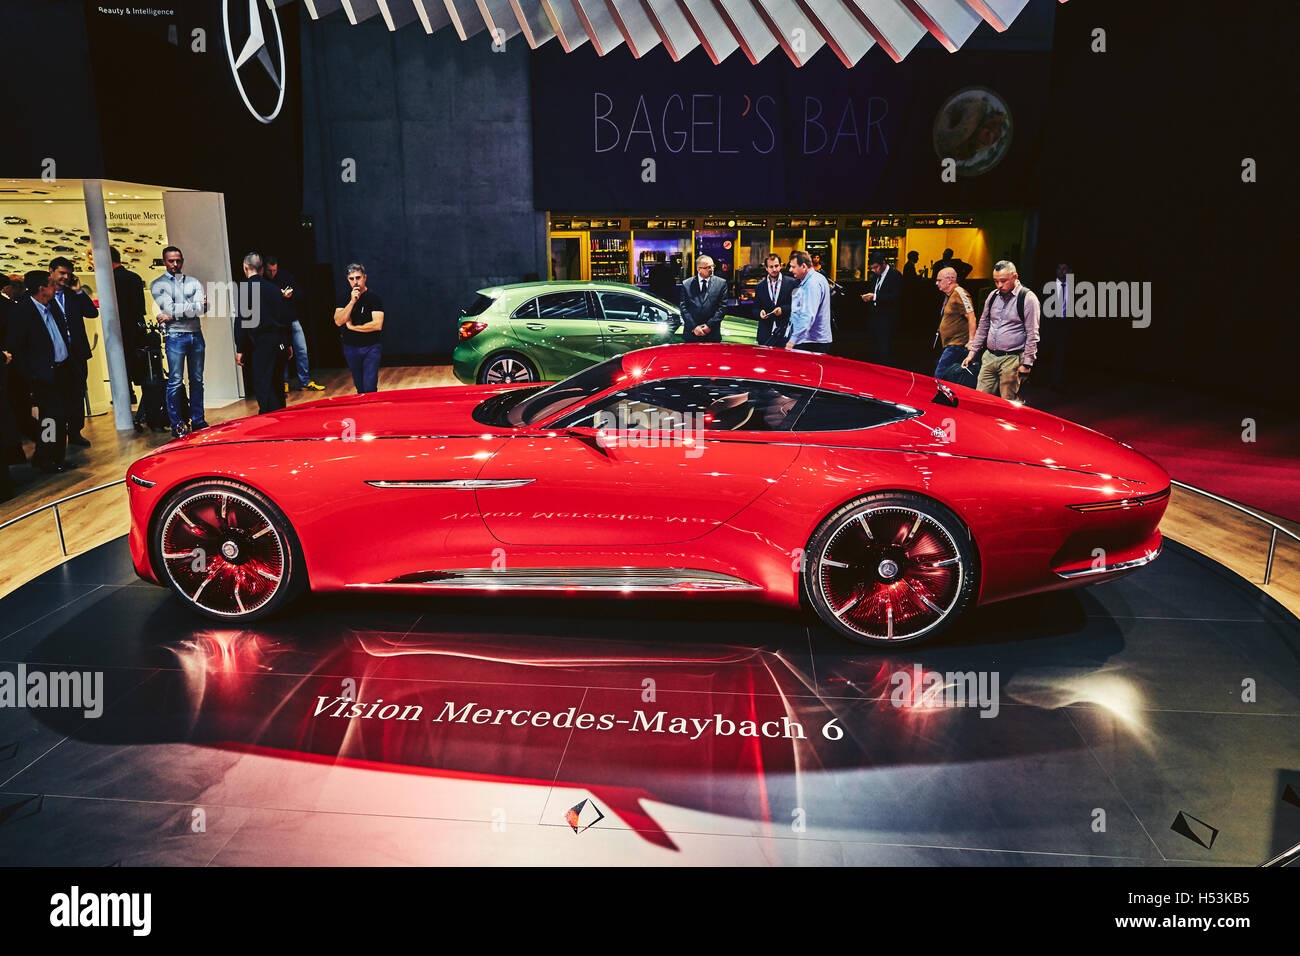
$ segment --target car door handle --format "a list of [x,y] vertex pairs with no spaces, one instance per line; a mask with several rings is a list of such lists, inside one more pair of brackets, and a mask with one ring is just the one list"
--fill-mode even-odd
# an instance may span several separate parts
[[526,323],[526,327],[530,330],[539,331],[544,330],[548,327],[544,324],[538,323]]
[[623,333],[628,331],[626,327],[618,326],[607,326],[607,331],[617,333]]

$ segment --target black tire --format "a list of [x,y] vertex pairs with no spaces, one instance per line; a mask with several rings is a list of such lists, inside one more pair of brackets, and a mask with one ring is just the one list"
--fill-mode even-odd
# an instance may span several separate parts
[[820,524],[806,547],[802,576],[806,595],[823,621],[853,641],[874,646],[912,645],[935,637],[960,616],[975,595],[978,573],[975,551],[965,527],[953,512],[937,502],[918,495],[899,493],[882,493],[862,496],[840,507]]
[[308,584],[300,545],[285,514],[261,492],[232,480],[214,479],[185,485],[169,494],[158,507],[150,528],[150,556],[158,578],[191,607],[209,617],[229,623],[251,622],[270,615],[297,596]]
[[503,352],[491,356],[481,366],[478,375],[478,384],[510,384],[533,383],[541,381],[539,371],[534,363],[519,353],[511,352]]

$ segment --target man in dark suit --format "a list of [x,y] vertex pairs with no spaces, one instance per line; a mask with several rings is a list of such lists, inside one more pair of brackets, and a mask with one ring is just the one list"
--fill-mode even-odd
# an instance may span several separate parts
[[783,349],[789,336],[790,327],[789,323],[793,290],[797,284],[793,278],[782,273],[782,263],[779,256],[772,254],[767,257],[765,265],[767,276],[757,284],[755,299],[760,313],[756,343]]
[[142,385],[147,375],[147,364],[142,351],[146,346],[144,322],[146,303],[143,281],[140,276],[122,265],[119,250],[115,247],[110,247],[121,334],[129,377],[134,384]]
[[252,303],[253,315],[236,319],[236,361],[241,367],[250,363],[254,390],[261,414],[285,408],[284,380],[290,349],[291,326],[285,314],[281,290],[263,276],[264,263],[259,253],[246,254],[243,260],[245,282],[240,290],[239,303]]
[[37,408],[37,443],[31,464],[40,470],[51,473],[64,471],[69,404],[81,402],[85,387],[84,362],[75,358],[76,341],[55,298],[56,290],[54,277],[43,269],[25,274],[24,283],[28,295],[13,308],[5,345],[27,380],[31,401]]
[[870,349],[870,361],[877,364],[893,365],[892,339],[899,322],[902,287],[902,275],[896,270],[891,268],[882,256],[877,254],[871,257],[869,269],[877,277],[872,290],[861,298],[872,306],[868,321],[868,334]]
[[14,488],[9,468],[14,447],[25,462],[18,433],[11,410],[9,395],[9,367],[13,359],[12,353],[6,349],[6,338],[9,316],[15,304],[7,297],[0,294],[0,501],[8,500],[13,497]]
[[721,326],[728,282],[713,275],[714,263],[710,256],[701,256],[696,259],[697,276],[688,279],[683,285],[680,307],[681,314],[682,340],[686,343],[721,342]]
[[[17,361],[11,361],[8,366],[8,401],[13,421],[20,434],[11,447],[0,451],[0,455],[11,464],[25,464],[26,456],[21,444],[23,435],[34,440],[36,435],[35,422],[31,417],[30,391]],[[17,303],[27,296],[22,279],[10,278],[0,291],[0,348],[7,348],[12,355],[12,348],[4,344],[4,329],[8,324],[8,317]]]
[[98,318],[99,312],[92,299],[80,288],[80,284],[73,272],[73,263],[65,257],[57,257],[50,262],[50,275],[55,284],[55,300],[58,308],[64,315],[71,338],[73,351],[72,361],[81,383],[77,400],[66,407],[67,421],[67,443],[87,448],[91,443],[80,434],[85,422],[84,396],[91,349],[85,326],[85,318]]

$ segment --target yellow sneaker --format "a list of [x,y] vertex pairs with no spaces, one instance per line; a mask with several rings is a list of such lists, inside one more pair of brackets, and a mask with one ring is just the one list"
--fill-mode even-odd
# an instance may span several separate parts
[[326,390],[324,386],[320,385],[314,381],[309,381],[303,388],[316,391],[321,391]]

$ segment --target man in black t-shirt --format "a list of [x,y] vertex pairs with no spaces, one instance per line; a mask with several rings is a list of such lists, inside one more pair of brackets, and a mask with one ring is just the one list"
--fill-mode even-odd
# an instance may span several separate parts
[[347,278],[351,291],[344,296],[334,314],[334,321],[341,331],[343,352],[358,393],[377,392],[378,372],[382,356],[381,338],[384,316],[382,299],[367,287],[367,275],[364,265],[354,263],[347,266]]

